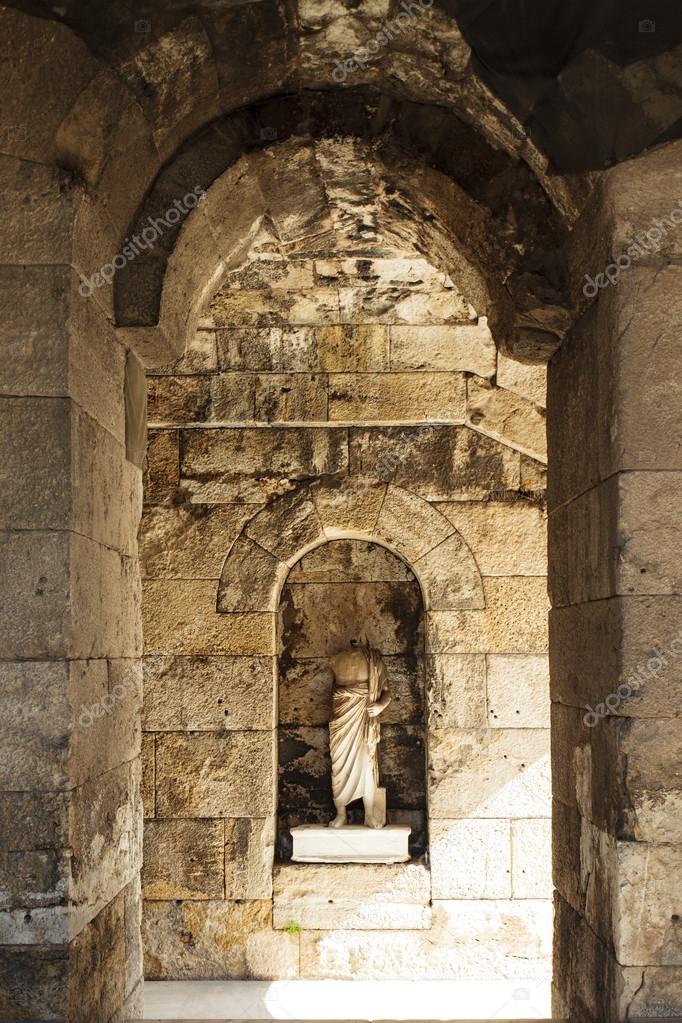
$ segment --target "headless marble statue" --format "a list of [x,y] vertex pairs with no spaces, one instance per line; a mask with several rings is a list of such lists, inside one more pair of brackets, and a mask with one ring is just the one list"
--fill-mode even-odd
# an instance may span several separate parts
[[362,797],[365,813],[365,825],[374,828],[383,828],[386,822],[386,802],[385,789],[379,786],[378,746],[380,735],[379,716],[390,703],[387,674],[381,655],[365,642],[340,653],[331,659],[331,665],[335,678],[333,693],[332,717],[329,724],[333,798],[337,813],[330,826],[337,829],[347,824],[347,804]]

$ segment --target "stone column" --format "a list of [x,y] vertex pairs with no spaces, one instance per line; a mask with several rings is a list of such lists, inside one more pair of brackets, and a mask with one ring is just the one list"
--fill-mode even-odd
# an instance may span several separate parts
[[550,364],[548,409],[549,469],[550,658],[553,713],[555,932],[555,1015],[577,1021],[682,1015],[682,786],[680,774],[682,734],[678,718],[682,658],[682,371],[680,340],[682,317],[682,180],[679,143],[617,167],[606,175],[575,233],[578,289],[612,262],[610,284],[606,278],[572,334]]
[[141,509],[141,469],[126,458],[125,382],[139,376],[139,367],[118,343],[107,316],[93,299],[82,298],[71,265],[73,194],[63,189],[57,169],[2,156],[3,181],[15,182],[15,210],[27,208],[34,233],[16,231],[14,250],[4,258],[17,264],[0,266],[0,477],[0,892],[0,1019],[111,1021],[140,1015],[142,983],[139,910],[141,831],[139,760],[140,734],[140,602],[136,531]]

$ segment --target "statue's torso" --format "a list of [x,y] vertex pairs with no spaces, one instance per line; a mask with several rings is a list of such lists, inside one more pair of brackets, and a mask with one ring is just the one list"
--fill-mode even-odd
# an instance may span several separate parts
[[342,687],[357,686],[361,684],[367,685],[369,681],[369,667],[366,656],[362,650],[351,649],[340,653],[331,659],[331,666],[334,673],[336,685]]

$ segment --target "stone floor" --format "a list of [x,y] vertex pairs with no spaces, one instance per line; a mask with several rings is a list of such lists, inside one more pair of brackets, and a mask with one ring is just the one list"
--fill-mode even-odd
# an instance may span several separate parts
[[229,981],[178,981],[146,982],[145,987],[145,1020],[195,1020],[378,1020],[547,1020],[550,1015],[550,977],[541,980],[461,981]]

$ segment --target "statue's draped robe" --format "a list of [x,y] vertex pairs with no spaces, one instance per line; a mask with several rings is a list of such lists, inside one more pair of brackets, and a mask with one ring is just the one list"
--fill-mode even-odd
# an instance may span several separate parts
[[379,770],[377,749],[380,735],[380,726],[378,720],[369,716],[367,710],[369,705],[377,702],[383,690],[387,689],[387,674],[380,656],[368,647],[362,647],[368,662],[369,681],[347,686],[335,686],[333,692],[332,718],[329,725],[333,796],[335,804],[344,805],[370,794],[379,784]]

